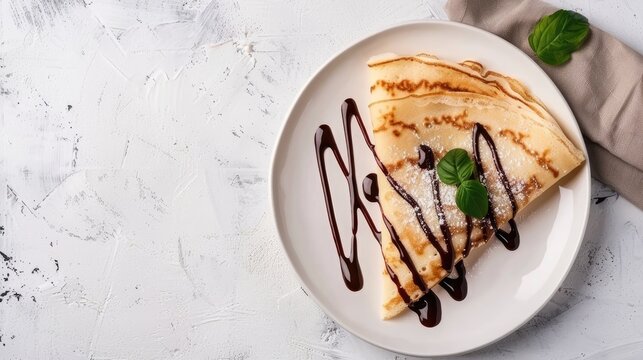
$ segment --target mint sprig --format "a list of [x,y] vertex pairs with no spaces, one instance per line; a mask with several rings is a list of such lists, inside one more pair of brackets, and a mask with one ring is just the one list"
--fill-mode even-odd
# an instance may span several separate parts
[[456,194],[456,203],[459,209],[460,209],[466,214],[476,218],[483,218],[488,212],[488,195],[487,190],[479,180],[466,180],[458,186]]
[[537,56],[544,62],[551,65],[560,65],[570,60],[572,52],[576,51],[585,41],[589,32],[589,24],[587,18],[582,15],[570,10],[559,10],[551,14],[543,17],[537,22],[528,38],[529,45]]
[[472,179],[474,167],[474,163],[469,156],[466,150],[460,148],[456,148],[449,151],[439,162],[437,166],[437,172],[440,179],[444,184],[457,186],[456,195],[456,204],[463,213],[476,218],[483,218],[488,212],[488,192],[484,185],[477,179]]
[[456,185],[470,178],[473,172],[474,165],[465,149],[456,148],[447,153],[438,166],[438,174],[441,181],[449,185]]

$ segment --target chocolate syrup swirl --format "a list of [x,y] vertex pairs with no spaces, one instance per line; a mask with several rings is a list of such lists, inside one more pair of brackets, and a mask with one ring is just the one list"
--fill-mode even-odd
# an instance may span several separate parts
[[341,107],[342,113],[343,124],[345,131],[347,144],[350,142],[349,148],[352,153],[352,138],[349,136],[352,118],[356,120],[366,144],[371,152],[378,167],[391,186],[412,208],[419,225],[426,237],[438,252],[441,258],[443,268],[447,269],[451,269],[453,261],[449,261],[450,257],[447,250],[445,250],[441,247],[424,218],[422,209],[418,203],[390,174],[388,170],[375,151],[375,145],[371,142],[364,124],[354,99],[346,99]]
[[[376,174],[370,173],[363,179],[362,186],[365,197],[369,202],[377,203],[380,208],[385,225],[390,234],[392,241],[396,246],[400,252],[400,257],[405,263],[409,268],[410,270],[415,268],[404,246],[399,246],[401,243],[399,236],[388,219],[383,213],[379,199],[379,188]],[[411,298],[406,292],[404,288],[401,284],[397,276],[385,260],[381,240],[381,231],[376,238],[380,246],[380,249],[383,257],[387,272],[396,286],[397,290],[401,297],[407,304],[411,302]],[[426,289],[426,286],[417,272],[412,272],[414,282]]]
[[490,210],[483,220],[489,223],[494,230],[497,238],[501,241],[508,250],[514,250],[518,248],[520,239],[519,233],[515,222],[513,218],[517,210],[517,205],[507,176],[501,164],[495,144],[493,140],[483,125],[476,123],[473,128],[472,137],[474,161],[480,181],[488,188],[484,171],[481,160],[479,141],[481,135],[490,149],[494,164],[501,182],[508,197],[512,208],[512,218],[508,221],[511,229],[509,233],[499,228],[493,212],[493,202],[490,194],[488,193],[489,208]]
[[[332,234],[340,263],[342,275],[347,288],[353,291],[359,291],[363,286],[363,278],[357,254],[357,239],[356,235],[358,230],[357,213],[358,209],[363,215],[370,227],[372,221],[356,190],[357,186],[354,173],[355,171],[352,153],[353,141],[347,142],[349,157],[349,162],[350,168],[346,166],[342,158],[331,129],[328,125],[321,125],[315,133],[315,144],[318,166],[321,177],[325,201]],[[325,159],[324,154],[327,149],[331,149],[339,166],[347,181],[349,187],[351,207],[351,222],[352,233],[350,251],[348,256],[344,253],[337,223],[328,179]],[[350,134],[350,126],[348,132]]]
[[[435,293],[430,290],[416,301],[408,305],[411,310],[416,313],[422,325],[429,327],[433,327],[439,324],[441,320],[441,302]],[[466,270],[463,262],[461,261],[454,266],[457,272],[457,278],[446,277],[440,282],[440,286],[445,289],[452,298],[457,301],[461,301],[466,297],[468,288],[466,280]]]
[[504,245],[506,249],[511,251],[516,250],[519,246],[520,240],[520,236],[518,231],[517,226],[513,218],[508,221],[510,228],[509,233],[499,228],[496,230],[495,234],[499,241]]
[[427,327],[433,327],[439,324],[441,320],[441,304],[439,299],[434,292],[430,290],[418,300],[410,304],[409,303],[409,308],[418,315],[419,320],[421,324]]
[[[435,208],[445,245],[445,249],[440,245],[425,220],[422,209],[414,198],[393,178],[378,156],[353,99],[346,99],[342,105],[342,116],[348,161],[348,166],[343,160],[331,129],[328,125],[320,125],[315,134],[315,149],[331,231],[334,241],[344,282],[351,291],[359,291],[363,286],[363,278],[357,252],[358,210],[362,215],[379,245],[383,257],[381,233],[377,228],[359,193],[356,179],[352,130],[352,119],[356,120],[363,138],[380,170],[394,190],[413,208],[417,220],[427,239],[439,253],[443,267],[449,274],[454,267],[457,273],[456,277],[448,276],[439,283],[454,300],[461,301],[467,296],[466,270],[462,260],[453,266],[455,259],[452,237],[440,198],[439,183],[435,173],[435,160],[432,149],[426,145],[421,145],[419,151],[420,158],[418,166],[422,169],[429,171],[434,198]],[[395,285],[400,296],[410,309],[415,312],[423,325],[429,327],[437,326],[441,319],[441,306],[439,298],[427,286],[392,224],[384,214],[379,199],[379,191],[376,174],[371,173],[361,182],[365,199],[370,202],[377,203],[381,211],[384,224],[391,237],[391,241],[398,251],[402,261],[410,271],[414,284],[425,294],[413,302],[397,275],[385,261],[386,270]],[[351,244],[348,256],[344,252],[335,214],[327,173],[325,153],[330,148],[347,182],[349,189],[351,213]],[[499,161],[493,140],[481,125],[476,124],[473,137],[474,156],[481,180],[484,184],[484,173],[480,161],[478,139],[480,135],[484,137],[494,156],[494,162],[512,203],[512,211],[516,212],[516,204],[506,176]],[[511,232],[507,233],[497,228],[495,216],[487,216],[484,221],[489,221],[497,236],[511,251],[518,246],[519,237],[513,218],[510,222]],[[466,231],[467,241],[463,250],[463,257],[468,256],[471,246],[472,219],[466,216],[467,226]],[[488,227],[482,226],[485,234]]]
[[463,261],[459,261],[455,266],[457,277],[453,278],[449,276],[444,278],[440,283],[440,286],[445,289],[452,298],[457,301],[462,301],[467,295],[468,289],[468,285],[466,279],[466,269]]
[[439,182],[436,175],[435,168],[435,159],[432,149],[426,145],[420,145],[419,150],[419,160],[418,164],[421,169],[427,170],[431,179],[431,186],[433,190],[433,194],[435,209],[438,219],[440,229],[443,235],[444,241],[446,246],[446,250],[445,254],[447,258],[446,261],[442,259],[443,267],[450,274],[454,261],[455,255],[451,233],[448,225],[446,219],[440,196]]
[[[357,252],[358,211],[361,212],[374,236],[381,245],[381,233],[376,227],[359,194],[355,173],[354,150],[352,132],[352,119],[356,119],[364,139],[380,168],[386,175],[389,182],[394,188],[398,188],[405,196],[417,203],[390,175],[376,153],[368,135],[362,119],[358,112],[356,104],[352,99],[347,99],[342,106],[342,114],[348,161],[348,167],[343,160],[331,129],[328,125],[321,125],[315,133],[315,147],[318,166],[322,183],[327,212],[344,282],[351,291],[359,291],[363,286],[363,278]],[[324,154],[327,149],[331,150],[348,184],[350,197],[352,233],[349,257],[345,255],[336,219],[327,173],[327,169]],[[414,281],[424,293],[428,290],[396,233],[387,218],[384,222],[390,232],[393,242],[400,252],[400,256],[412,272]],[[375,200],[379,198],[376,177],[367,177],[363,183],[367,200]],[[393,281],[397,286],[402,298],[410,299],[390,268],[386,268]]]
[[[413,281],[423,293],[427,292],[428,288],[423,280],[404,245],[403,245],[399,236],[387,217],[385,216],[379,200],[379,189],[377,181],[377,175],[373,173],[369,173],[365,178],[363,182],[363,189],[366,199],[371,202],[377,203],[382,214],[383,221],[390,234],[392,242],[398,251],[400,256],[400,260],[405,264],[411,273]],[[381,238],[379,241],[381,247]],[[411,301],[406,301],[404,302],[408,303]]]
[[[436,326],[440,322],[441,316],[441,307],[439,299],[435,295],[432,290],[428,289],[417,270],[407,251],[394,228],[388,219],[383,213],[379,199],[379,191],[376,174],[372,173],[365,177],[363,184],[363,189],[366,199],[371,202],[379,204],[382,214],[384,223],[391,236],[391,240],[400,254],[400,258],[405,264],[411,273],[414,283],[426,294],[413,303],[395,275],[387,264],[387,270],[397,288],[402,298],[412,311],[416,312],[422,324],[428,327]],[[439,283],[454,300],[461,301],[466,297],[467,293],[466,270],[463,262],[461,261],[454,266],[457,272],[457,278],[446,277]],[[379,241],[381,247],[381,238]]]

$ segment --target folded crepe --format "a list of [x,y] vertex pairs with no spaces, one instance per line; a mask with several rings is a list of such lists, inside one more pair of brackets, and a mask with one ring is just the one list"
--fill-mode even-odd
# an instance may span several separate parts
[[[450,149],[463,148],[473,157],[472,134],[474,127],[483,127],[492,139],[513,196],[514,209],[500,173],[495,166],[490,145],[481,138],[479,142],[479,156],[491,202],[488,216],[493,216],[498,227],[505,224],[547,189],[583,162],[585,156],[566,136],[544,106],[518,81],[485,69],[476,62],[451,63],[426,54],[404,57],[387,54],[369,60],[371,101],[369,105],[376,151],[392,178],[416,200],[426,223],[440,245],[446,246],[444,232],[446,226],[451,236],[455,263],[462,259],[468,237],[467,219],[455,204],[456,187],[439,183],[438,191],[431,185],[436,173],[418,166],[420,145],[428,145],[433,152],[436,164]],[[405,201],[380,171],[378,178],[383,215],[388,219],[429,290],[450,273],[444,269],[438,249],[429,241],[416,216],[418,210]],[[416,283],[407,265],[400,259],[400,251],[391,240],[390,232],[382,231],[382,247],[386,263],[412,301],[419,299],[425,292]],[[383,271],[382,317],[387,320],[402,312],[408,305],[400,296],[387,271]],[[473,218],[470,230],[471,248],[475,249],[495,235],[490,222]],[[439,197],[445,216],[438,216],[435,204]]]

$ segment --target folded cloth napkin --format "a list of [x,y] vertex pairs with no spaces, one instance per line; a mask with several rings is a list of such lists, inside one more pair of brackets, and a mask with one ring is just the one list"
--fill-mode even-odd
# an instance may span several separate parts
[[449,0],[445,9],[451,20],[473,25],[496,34],[520,48],[537,62],[556,84],[573,110],[585,138],[594,177],[609,185],[637,206],[643,210],[643,56],[603,31],[593,27],[585,44],[573,54],[569,62],[561,66],[548,65],[538,59],[528,44],[528,36],[537,21],[543,16],[558,10],[549,4],[536,0]]

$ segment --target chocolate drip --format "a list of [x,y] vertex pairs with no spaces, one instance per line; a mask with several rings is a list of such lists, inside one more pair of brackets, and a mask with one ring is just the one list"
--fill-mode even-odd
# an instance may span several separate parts
[[519,233],[514,219],[513,218],[509,220],[510,232],[508,233],[501,229],[497,229],[495,234],[497,238],[501,241],[506,248],[511,251],[515,250],[519,247],[520,239]]
[[[395,285],[397,289],[398,293],[405,303],[408,304],[411,302],[411,298],[401,284],[399,279],[392,269],[388,264],[385,264],[385,267],[388,274],[391,279]],[[383,253],[382,251],[382,256],[384,256]]]
[[[412,207],[420,227],[428,240],[437,250],[441,258],[443,268],[447,269],[451,269],[452,263],[449,263],[449,258],[447,253],[439,244],[436,238],[425,221],[422,209],[418,203],[390,174],[388,170],[375,151],[375,145],[371,142],[356,104],[353,99],[346,99],[342,105],[342,117],[345,130],[350,128],[351,119],[354,118],[356,119],[366,143],[373,156],[378,167],[394,190]],[[347,136],[347,143],[350,141]]]
[[[413,281],[424,294],[428,289],[426,285],[414,264],[408,252],[402,243],[397,232],[389,220],[384,214],[383,210],[379,201],[379,189],[377,183],[377,178],[376,174],[372,173],[367,175],[363,182],[363,187],[366,199],[372,202],[377,202],[381,211],[384,223],[391,237],[392,242],[398,251],[400,256],[400,260],[404,263],[411,273]],[[411,301],[405,301],[407,304]],[[380,247],[381,245],[381,239],[380,241]]]
[[392,242],[398,251],[400,255],[400,259],[407,267],[411,273],[413,281],[423,293],[429,290],[414,264],[408,252],[405,247],[400,240],[399,236],[386,216],[383,215],[383,221],[391,236]]
[[463,261],[459,261],[455,266],[457,274],[457,278],[446,277],[440,282],[440,286],[445,289],[452,298],[457,301],[462,301],[467,295],[468,289],[468,285],[466,279],[466,269]]
[[433,194],[435,209],[438,218],[439,226],[443,235],[444,240],[446,247],[446,251],[444,251],[444,256],[441,252],[443,268],[450,273],[454,262],[455,255],[451,233],[448,225],[446,219],[440,196],[439,182],[435,172],[435,159],[432,149],[426,145],[420,145],[419,150],[419,161],[418,165],[422,169],[428,170],[431,181],[431,185],[433,190]]
[[[315,146],[319,171],[321,175],[328,216],[340,263],[342,274],[347,287],[353,291],[357,291],[363,287],[363,278],[357,255],[357,240],[356,235],[358,230],[357,211],[361,212],[366,220],[369,227],[375,236],[379,237],[379,232],[376,228],[370,215],[367,211],[357,191],[357,184],[355,174],[354,151],[352,132],[352,119],[356,120],[363,138],[371,152],[378,166],[396,192],[414,208],[421,227],[433,245],[437,247],[437,241],[424,220],[421,208],[415,199],[402,188],[392,177],[376,153],[374,144],[371,142],[356,104],[353,99],[347,99],[342,105],[341,110],[346,144],[347,148],[348,168],[343,160],[329,125],[323,125],[318,128],[315,137]],[[341,239],[335,217],[324,155],[326,149],[331,149],[348,183],[351,206],[351,216],[352,232],[350,254],[346,256],[343,249]],[[424,293],[427,289],[419,274],[414,274],[414,281]],[[401,243],[398,243],[401,256],[405,253],[408,261],[412,263]]]
[[[342,114],[345,138],[347,146],[348,166],[343,161],[333,134],[329,126],[324,124],[319,127],[315,135],[315,147],[319,171],[323,189],[329,221],[339,260],[343,278],[346,285],[351,291],[359,291],[363,286],[363,278],[357,255],[357,240],[356,235],[358,230],[357,211],[361,212],[381,248],[381,232],[377,229],[358,192],[355,171],[354,156],[351,120],[356,119],[364,140],[371,151],[378,165],[391,185],[401,196],[417,205],[416,201],[392,178],[376,153],[367,133],[362,119],[353,100],[349,99],[342,104]],[[343,249],[335,214],[328,178],[324,154],[327,149],[331,150],[349,186],[352,232],[350,254],[346,256]],[[411,271],[414,283],[424,292],[428,292],[427,287],[412,261],[408,252],[401,242],[397,233],[388,219],[383,215],[385,225],[390,233],[392,241],[400,253],[400,257]],[[362,183],[366,200],[379,203],[379,191],[375,174],[369,174]],[[412,301],[392,269],[386,263],[386,269],[391,279],[396,286],[401,298],[409,305]]]
[[[429,290],[426,294],[413,303],[409,304],[409,308],[416,313],[421,323],[427,327],[433,327],[439,324],[441,320],[441,303],[439,299],[433,291]],[[461,301],[467,296],[467,285],[465,276],[466,272],[463,262],[461,260],[455,267],[458,273],[458,278],[454,279],[448,278],[443,279],[440,284],[449,294],[454,300]]]
[[439,324],[441,320],[441,304],[439,299],[433,291],[429,290],[428,292],[417,300],[409,305],[409,308],[417,314],[420,321],[425,327],[433,327]]
[[484,171],[481,160],[479,145],[480,136],[482,136],[489,147],[491,152],[494,164],[501,182],[509,199],[512,210],[512,218],[509,222],[512,231],[508,233],[499,228],[493,210],[492,198],[488,192],[489,207],[490,211],[484,218],[485,222],[489,222],[495,232],[496,236],[505,246],[509,250],[514,250],[518,248],[520,237],[513,217],[517,210],[517,205],[507,176],[501,164],[495,143],[483,125],[476,123],[473,128],[472,137],[474,160],[480,181],[488,188]]
[[[319,172],[322,183],[324,196],[331,230],[340,263],[341,272],[346,286],[353,291],[359,291],[363,286],[363,278],[357,254],[357,233],[358,229],[357,214],[358,210],[362,213],[373,233],[377,232],[373,222],[357,192],[357,183],[355,177],[355,170],[352,139],[350,137],[350,126],[345,130],[348,150],[349,168],[343,161],[331,129],[328,125],[321,125],[315,133],[315,147]],[[327,149],[331,150],[348,184],[350,193],[352,234],[351,240],[350,253],[346,256],[343,249],[335,214],[327,173],[327,169],[324,154]]]
[[372,203],[379,203],[379,186],[377,180],[377,175],[374,173],[369,173],[362,182],[362,187],[366,200]]
[[[381,211],[381,205],[379,202],[379,189],[376,174],[370,172],[364,179],[362,183],[363,192],[367,201],[379,204]],[[381,253],[383,258],[388,275],[396,286],[398,292],[400,296],[407,304],[411,302],[411,298],[401,284],[397,276],[387,262],[384,256],[381,240],[381,234],[380,232],[376,238],[380,246]],[[383,219],[386,225],[387,229],[390,233],[392,241],[397,245],[395,246],[401,245],[401,249],[404,251],[405,257],[410,263],[411,267],[408,270],[415,269],[415,268],[399,238],[397,233],[389,221],[382,212]],[[420,282],[425,289],[426,286],[420,277]],[[402,259],[402,251],[400,251],[400,256]],[[417,280],[415,276],[413,276],[415,282]],[[409,267],[409,263],[405,262]]]

